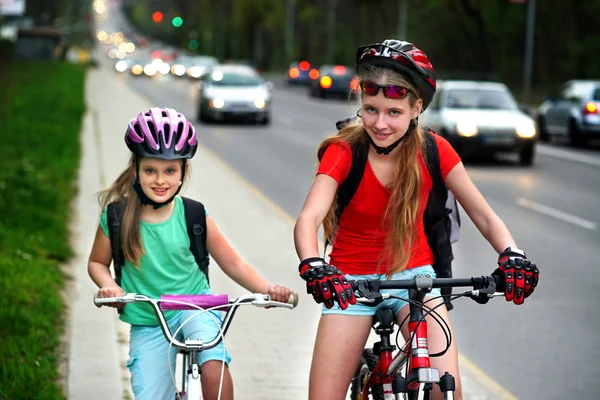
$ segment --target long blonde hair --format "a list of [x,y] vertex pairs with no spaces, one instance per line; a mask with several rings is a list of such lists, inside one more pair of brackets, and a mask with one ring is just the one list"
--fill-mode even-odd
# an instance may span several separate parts
[[[383,221],[384,226],[389,226],[389,232],[384,250],[378,264],[385,262],[391,264],[385,273],[388,278],[397,272],[404,270],[408,265],[417,236],[416,232],[417,216],[420,205],[420,196],[421,174],[417,156],[423,152],[424,138],[424,132],[415,119],[410,125],[404,139],[397,149],[393,181],[390,186],[391,194],[386,210]],[[408,98],[410,106],[414,107],[417,101],[421,97],[418,89],[401,75],[391,70],[373,66],[362,67],[358,75],[359,81],[368,80],[379,82],[383,76],[385,84],[401,85],[412,90]],[[336,142],[346,142],[352,147],[357,146],[368,146],[367,134],[360,118],[353,123],[347,125],[337,134],[325,139],[320,145],[318,151],[318,159],[320,163],[328,146]],[[337,195],[323,222],[325,240],[332,243],[335,232],[339,224],[336,215],[338,204]]]
[[[125,201],[126,206],[121,225],[121,231],[120,240],[125,259],[135,266],[139,267],[141,258],[144,253],[140,231],[142,204],[137,194],[133,188],[133,185],[136,179],[136,169],[142,158],[133,153],[127,167],[108,189],[101,191],[98,197],[102,210],[114,201]],[[185,182],[189,174],[190,165],[188,160],[185,160],[185,170],[181,180]]]

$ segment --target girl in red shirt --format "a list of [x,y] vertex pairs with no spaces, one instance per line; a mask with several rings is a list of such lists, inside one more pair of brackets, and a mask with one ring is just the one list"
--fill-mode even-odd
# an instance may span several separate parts
[[[434,259],[424,231],[423,215],[432,183],[424,157],[425,132],[418,124],[418,116],[431,103],[436,87],[433,67],[425,54],[411,43],[395,40],[360,47],[357,52],[357,73],[361,90],[361,105],[356,122],[346,125],[338,134],[325,140],[318,150],[319,169],[294,230],[295,246],[301,262],[299,269],[301,277],[307,281],[307,290],[323,308],[316,339],[310,376],[309,399],[343,399],[364,348],[377,308],[358,304],[346,279],[412,279],[416,274],[436,276],[432,266]],[[459,157],[446,140],[436,135],[442,178],[483,235],[499,254],[497,274],[506,281],[506,299],[520,305],[533,292],[539,275],[537,268],[516,245],[508,229],[487,203],[470,179]],[[368,146],[368,159],[361,182],[349,205],[345,208],[338,221],[336,215],[338,187],[348,175],[352,162],[352,145]],[[431,367],[448,372],[456,378],[455,399],[462,399],[455,341],[443,356],[431,359]],[[431,352],[437,352],[446,348],[446,337],[441,327],[428,316],[428,339]],[[329,263],[319,257],[317,231],[322,223],[328,240],[333,242]],[[394,310],[399,323],[405,318],[409,310],[405,301],[390,299],[381,304]],[[428,296],[433,299],[427,305],[432,308],[442,302],[439,291],[433,290]],[[446,308],[440,306],[440,315],[451,328]],[[431,399],[441,399],[439,388],[435,386]],[[408,298],[406,291],[395,291],[395,296]],[[403,326],[403,336],[407,336],[407,328]]]

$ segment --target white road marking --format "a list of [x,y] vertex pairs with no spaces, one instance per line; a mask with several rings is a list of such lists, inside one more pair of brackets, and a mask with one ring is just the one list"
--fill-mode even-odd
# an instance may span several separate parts
[[597,230],[597,223],[592,222],[584,219],[561,211],[529,200],[522,198],[517,199],[517,204],[522,207],[535,211],[541,214],[549,216],[580,227],[585,229],[592,230]]
[[277,118],[282,124],[283,125],[289,127],[293,127],[295,124],[293,119],[288,117],[282,116],[278,116]]
[[562,159],[576,162],[593,166],[600,167],[600,158],[595,157],[583,154],[577,154],[573,152],[544,145],[538,145],[536,151],[540,154]]

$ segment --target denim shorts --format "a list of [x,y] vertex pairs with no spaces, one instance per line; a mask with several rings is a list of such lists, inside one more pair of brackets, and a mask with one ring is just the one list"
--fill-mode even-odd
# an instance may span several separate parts
[[[358,303],[354,305],[349,305],[346,310],[342,310],[337,303],[329,310],[323,304],[322,315],[335,314],[362,316],[374,316],[379,309],[384,308],[390,308],[396,316],[402,308],[408,305],[408,301],[392,298],[384,301],[376,306],[370,306]],[[408,269],[394,274],[391,279],[393,280],[408,279],[412,279],[417,275],[429,275],[434,279],[436,275],[431,265],[424,266]],[[375,279],[386,280],[385,274],[350,275],[346,273],[347,280],[356,280]],[[395,289],[391,290],[385,289],[380,293],[388,293],[401,298],[408,298],[409,294],[407,289]],[[440,289],[435,288],[425,297],[434,297],[441,296]]]
[[[131,383],[133,392],[137,400],[171,400],[175,398],[176,389],[172,381],[168,357],[169,345],[161,330],[160,326],[150,326],[132,325],[130,331],[130,347],[127,365],[131,374]],[[177,340],[182,341],[186,338],[191,339],[200,339],[207,343],[220,334],[219,330],[216,325],[222,323],[221,313],[216,311],[210,311],[200,314],[186,323],[176,336]],[[211,349],[200,352],[199,357],[200,365],[210,360],[225,361],[226,365],[230,363],[231,357],[222,343]],[[190,316],[195,315],[199,311],[192,310],[188,311],[182,311],[168,321],[170,329],[173,334]],[[170,352],[171,367],[175,375],[176,350],[172,346]],[[217,323],[207,314],[209,313],[216,319]]]

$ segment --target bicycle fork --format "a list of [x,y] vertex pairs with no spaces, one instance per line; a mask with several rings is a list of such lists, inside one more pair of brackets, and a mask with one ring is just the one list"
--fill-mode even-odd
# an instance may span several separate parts
[[423,304],[425,296],[430,290],[428,285],[417,285],[418,289],[412,289],[409,291],[410,303],[410,309],[409,332],[412,332],[412,338],[410,347],[409,364],[409,371],[407,377],[402,377],[399,373],[394,375],[392,383],[392,392],[397,400],[417,400],[421,382],[424,384],[424,400],[429,400],[431,391],[434,383],[439,386],[445,400],[454,400],[455,384],[455,378],[447,372],[440,378],[439,369],[431,368],[428,346],[428,340],[427,323],[424,318],[422,308],[416,304]]
[[182,374],[182,390],[177,395],[176,399],[180,400],[199,399],[201,387],[200,380],[199,355],[197,350],[193,350],[189,351],[182,351],[183,359],[181,372]]

